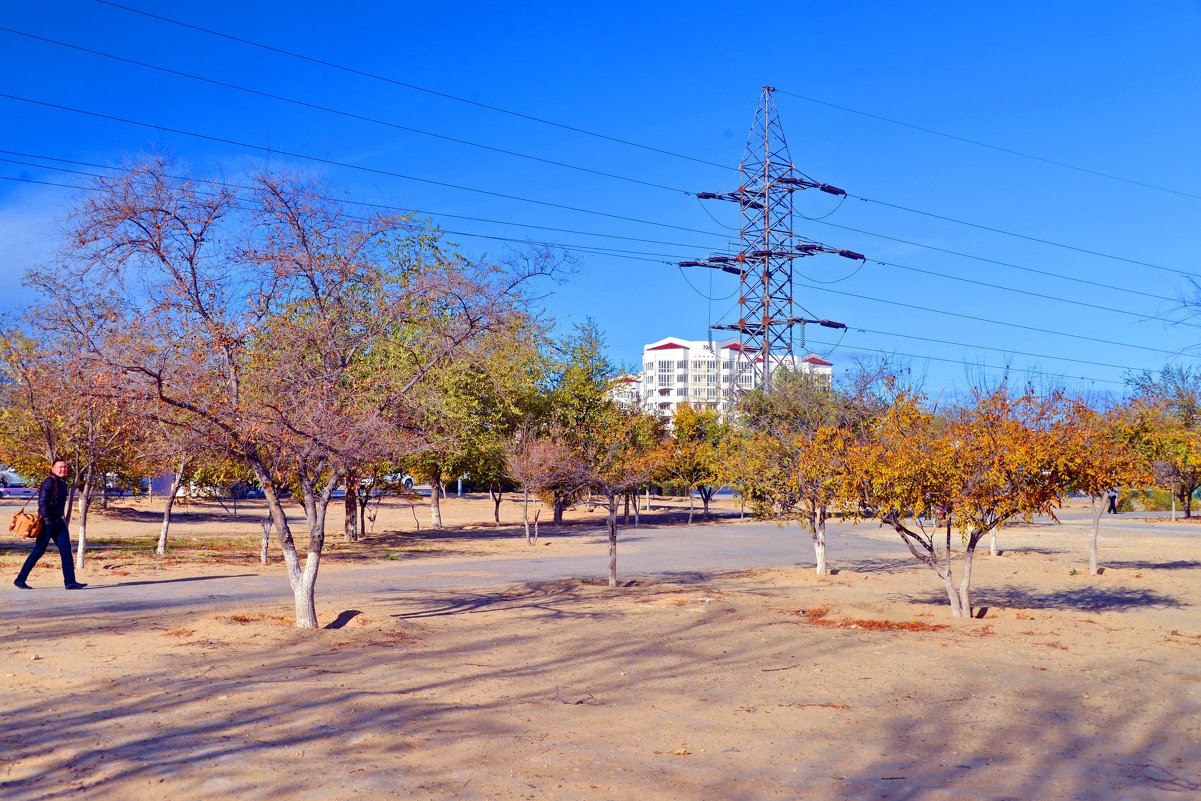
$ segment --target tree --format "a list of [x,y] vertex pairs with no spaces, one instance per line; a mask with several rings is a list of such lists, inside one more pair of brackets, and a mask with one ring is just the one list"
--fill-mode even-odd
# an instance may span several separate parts
[[[954,617],[972,616],[970,592],[974,551],[983,536],[1010,518],[1052,513],[1071,480],[1071,450],[1066,445],[1065,405],[1059,396],[1039,397],[1030,392],[1014,397],[1004,385],[989,392],[979,392],[966,404],[941,415],[927,408],[921,396],[907,393],[899,397],[872,428],[872,435],[854,450],[849,488],[858,500],[860,512],[877,518],[894,529],[914,556],[932,568],[943,581]],[[964,547],[961,579],[956,586],[953,574],[951,532],[958,526]]]
[[771,392],[754,391],[740,401],[738,425],[746,431],[738,446],[728,450],[736,453],[732,463],[740,482],[760,513],[785,520],[795,517],[813,541],[817,574],[826,573],[826,524],[832,510],[843,503],[847,492],[848,456],[852,443],[864,434],[868,422],[877,411],[877,404],[866,402],[870,381],[851,380],[848,391],[838,391],[823,379],[803,374],[780,372]]
[[81,359],[71,338],[45,336],[36,343],[29,334],[11,331],[4,335],[5,417],[6,444],[0,447],[0,457],[31,475],[36,475],[55,459],[66,459],[72,470],[69,483],[71,492],[66,511],[67,524],[71,521],[73,500],[78,500],[76,568],[83,569],[86,560],[88,515],[93,499],[105,489],[105,477],[129,466],[135,460],[136,420],[119,396],[120,376],[107,367]]
[[655,417],[640,412],[621,409],[615,404],[610,404],[607,415],[599,421],[599,425],[577,443],[578,462],[586,466],[589,486],[603,497],[608,513],[607,522],[609,558],[608,584],[612,587],[617,586],[617,520],[618,498],[647,481],[658,466],[656,457],[662,434],[660,421]]
[[1138,418],[1127,409],[1116,408],[1101,413],[1077,399],[1072,405],[1070,418],[1066,424],[1067,469],[1070,475],[1068,490],[1085,494],[1090,500],[1092,522],[1089,546],[1089,562],[1090,576],[1098,574],[1098,545],[1100,521],[1104,513],[1103,497],[1110,491],[1120,487],[1137,486],[1151,480],[1149,466],[1134,445]]
[[1173,493],[1181,501],[1186,519],[1191,517],[1193,495],[1201,485],[1201,372],[1182,366],[1166,366],[1157,374],[1147,371],[1130,376],[1126,381],[1133,391],[1133,400],[1143,423],[1140,442],[1152,461],[1156,483]]
[[[122,373],[132,402],[159,404],[179,414],[180,424],[203,434],[208,448],[245,466],[264,489],[294,595],[297,627],[316,627],[315,588],[324,540],[325,516],[332,494],[349,470],[413,448],[406,403],[412,390],[459,347],[493,326],[520,299],[520,288],[547,264],[536,260],[525,270],[469,263],[440,249],[436,234],[395,216],[353,217],[318,183],[266,172],[252,174],[245,190],[214,181],[202,185],[173,177],[169,161],[156,157],[131,166],[117,178],[101,179],[70,216],[71,246],[57,270],[36,277],[51,290],[56,305],[47,322],[77,334],[90,358]],[[308,526],[308,551],[302,565],[280,493],[288,485],[298,490]],[[121,338],[105,342],[89,335],[89,322],[102,302]]]
[[709,517],[710,501],[720,485],[721,455],[728,428],[715,409],[696,409],[686,403],[677,407],[673,420],[672,432],[663,461],[665,471],[668,476],[684,485],[689,497],[689,525],[693,519],[693,490],[701,496],[704,517]]
[[529,512],[531,497],[569,498],[576,497],[589,486],[589,475],[586,467],[577,460],[561,434],[553,431],[541,434],[529,429],[517,431],[506,457],[506,473],[521,487],[523,494],[523,527],[528,545],[535,545],[538,540],[538,526],[541,510],[536,511],[531,531]]
[[[605,426],[609,425],[616,407],[610,392],[617,370],[604,354],[604,338],[595,322],[589,318],[584,324],[576,326],[573,335],[560,347],[547,392],[546,428],[557,432],[579,463],[591,467],[590,454],[595,455],[596,444]],[[579,490],[574,481],[549,485],[554,523],[562,524],[564,510],[575,500]]]

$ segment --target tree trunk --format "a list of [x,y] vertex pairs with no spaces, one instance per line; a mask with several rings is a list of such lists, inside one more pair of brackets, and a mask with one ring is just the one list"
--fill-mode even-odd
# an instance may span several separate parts
[[627,492],[623,494],[624,500],[624,511],[623,524],[628,526],[629,525],[631,509],[631,492]]
[[943,555],[944,563],[939,572],[944,581],[950,604],[952,617],[957,618],[965,616],[962,605],[962,596],[954,584],[952,565],[951,535],[952,526],[949,514],[945,530],[945,550]]
[[431,477],[430,483],[431,489],[430,500],[431,522],[433,529],[442,529],[442,521],[440,503],[441,475],[438,473]]
[[1192,493],[1190,490],[1183,499],[1184,505],[1184,519],[1190,519],[1191,517]]
[[268,561],[268,550],[271,530],[272,528],[272,519],[269,513],[266,520],[261,524],[262,528],[262,535],[260,551],[260,562],[265,565]]
[[608,497],[609,504],[608,527],[609,567],[608,583],[610,587],[617,587],[617,536],[616,503],[615,494],[609,492]]
[[555,494],[553,498],[553,523],[560,526],[563,522],[563,515],[568,502],[567,499]]
[[489,492],[493,502],[494,507],[493,511],[494,523],[497,527],[501,525],[499,511],[503,496],[503,492],[498,485],[489,483]]
[[990,542],[990,556],[994,557],[998,556],[996,527],[989,532]]
[[533,544],[536,545],[539,539],[539,520],[542,509],[540,508],[535,512],[534,521],[534,535]]
[[[963,575],[959,585],[959,596],[960,616],[969,618],[973,617],[973,610],[970,597],[970,590],[974,553],[979,536],[970,538],[964,554]],[[990,528],[990,532],[995,529]]]
[[163,520],[158,541],[156,547],[156,555],[161,556],[165,555],[168,534],[174,502],[186,479],[186,474],[189,461],[186,457],[180,461],[178,470],[173,477],[165,504]]
[[700,494],[703,506],[703,517],[707,519],[710,517],[710,502],[713,495],[713,489],[710,487],[705,487],[700,490]]
[[639,500],[637,494],[635,494],[634,499],[633,509],[634,515],[634,524],[636,528],[640,525]]
[[531,532],[529,518],[529,506],[530,494],[528,490],[523,488],[523,524],[527,545],[533,545],[533,541],[531,537]]
[[344,510],[344,541],[349,543],[358,541],[360,535],[357,486],[359,481],[357,473],[348,473],[345,483]]
[[688,487],[686,490],[688,495],[689,507],[687,524],[691,525],[693,521],[694,507],[694,500],[692,487]]
[[815,550],[816,570],[816,575],[826,575],[826,517],[824,510],[811,517],[811,533]]
[[1089,549],[1089,562],[1090,576],[1096,576],[1098,573],[1098,555],[1099,523],[1101,518],[1104,513],[1101,503],[1100,497],[1090,496],[1090,500],[1092,521],[1092,526]]
[[78,541],[75,562],[76,571],[84,568],[87,543],[87,518],[94,481],[94,469],[90,466],[85,473],[79,500],[79,514]]

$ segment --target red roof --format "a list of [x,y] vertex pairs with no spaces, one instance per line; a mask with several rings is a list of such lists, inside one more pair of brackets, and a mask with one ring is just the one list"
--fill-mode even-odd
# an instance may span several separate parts
[[821,366],[832,366],[832,362],[830,362],[815,356],[811,356],[803,360],[804,363],[808,363]]
[[652,351],[662,350],[667,349],[687,349],[687,347],[683,345],[675,343],[669,343],[662,345],[646,349]]

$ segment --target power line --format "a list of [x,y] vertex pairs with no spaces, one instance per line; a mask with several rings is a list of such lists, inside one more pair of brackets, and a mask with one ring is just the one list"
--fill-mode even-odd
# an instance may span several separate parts
[[[372,117],[209,78],[1,26],[0,30],[16,35],[134,65],[308,108],[395,129],[609,178],[679,193],[690,194],[686,190],[605,171],[568,163],[415,128]],[[1198,275],[1186,271],[1035,237],[862,196],[849,194],[858,200],[996,233],[1073,251],[1183,275]],[[207,29],[103,0],[97,0],[105,5],[247,44],[332,67],[391,82],[388,78],[367,73]],[[646,146],[579,128],[568,126],[427,89],[403,82],[397,84],[502,112],[639,147]],[[657,148],[647,148],[653,151],[718,166],[725,166]],[[782,93],[814,102],[822,102],[788,92]],[[813,221],[825,219],[805,217]]]
[[1069,281],[1079,284],[1093,286],[1117,292],[1133,294],[1170,302],[1174,302],[1177,299],[1128,288],[1114,286],[1110,284],[1090,280],[1056,272],[1034,268],[987,257],[981,256],[887,235],[822,220],[815,220],[820,224],[850,232],[862,234],[893,242],[912,246],[1008,268]]
[[[49,44],[172,75],[351,119],[550,165],[631,183],[683,194],[694,194],[687,190],[606,171],[569,163],[412,127],[374,117],[318,104],[203,76],[7,27],[0,25],[0,31]],[[1184,271],[1027,235],[859,195],[849,192],[840,198],[839,207],[847,197],[874,204],[965,226],[1064,249],[1176,273],[1189,274]],[[832,211],[821,217],[802,216],[811,221],[819,221],[831,215]]]
[[[1168,318],[1161,316],[1152,316],[1133,311],[1094,304],[1026,290],[991,283],[921,268],[903,265],[895,263],[875,260],[870,260],[877,264],[888,267],[893,267],[909,271],[1009,292],[1102,311],[1110,313],[1134,317],[1143,320],[1158,320],[1168,322],[1176,322]],[[816,283],[826,283],[820,281]]]
[[424,130],[360,114],[288,97],[145,62],[1,26],[0,31],[138,66],[213,85],[306,108],[403,131],[573,170],[683,194],[692,194],[686,190],[639,179],[581,166]]
[[[1165,319],[1161,317],[1140,314],[1136,312],[1077,301],[957,276],[926,269],[877,260],[872,260],[878,264],[982,286],[1068,304],[1144,319]],[[672,258],[672,254],[626,250],[579,245],[569,248],[575,252],[632,256],[640,257],[644,260],[657,262],[663,259]],[[56,170],[93,178],[103,177],[98,174],[0,158],[1,161]],[[525,224],[466,217],[459,215],[444,215],[475,221],[538,228],[543,227]],[[31,157],[98,167],[104,169],[122,169],[95,164],[35,155]],[[397,207],[354,201],[343,201],[352,204],[405,212],[410,210]],[[466,232],[452,232],[456,235],[470,236],[474,238],[491,238],[484,235]],[[586,232],[575,232],[568,229],[549,229],[586,235],[603,236]],[[526,241],[511,237],[490,237],[503,241]],[[678,243],[662,242],[651,240],[636,240],[685,247]],[[828,283],[815,279],[806,279],[815,283]],[[567,248],[568,246],[556,243],[552,246]],[[545,242],[532,242],[536,244],[551,245]],[[177,176],[168,176],[180,180],[186,180]],[[16,151],[0,150],[7,153]],[[625,239],[634,238],[614,237]]]
[[848,196],[866,202],[965,226],[1072,251],[1182,275],[1198,275],[1179,268],[1172,268],[1071,245],[1009,231],[1002,229],[903,206],[848,193]]
[[924,312],[1025,330],[1037,333],[1066,337],[1101,344],[1111,345],[1179,357],[1180,352],[1080,335],[987,318],[911,304],[816,286],[809,286],[810,289],[852,298],[885,304]]
[[[489,235],[450,229],[440,229],[444,235],[461,236],[511,243],[542,246],[591,255],[601,255],[659,264],[664,263],[660,259],[647,257],[657,255],[634,251],[623,251],[616,249],[564,245],[559,243]],[[982,318],[859,295],[816,287],[811,288],[856,298],[935,313],[1049,334],[1177,356],[1177,352],[1117,342]],[[938,344],[987,350],[1118,369],[1136,369],[1132,367],[1050,355],[1010,350],[988,346],[860,328],[855,328],[866,333],[932,342]],[[99,191],[98,187],[67,184],[27,178],[0,176],[1,180],[85,191]],[[971,364],[966,362],[905,354],[898,354],[920,358],[926,358],[954,363]],[[815,342],[815,344],[830,345],[833,343]]]
[[1087,174],[1153,190],[1190,198],[1201,200],[1201,195],[1104,172],[1066,162],[984,142],[909,123],[784,90],[777,90],[782,94],[797,98],[812,103],[836,109],[952,140]]
[[[464,215],[349,199],[337,198],[338,202],[358,206],[405,214],[415,214],[508,226],[587,236],[677,247],[695,250],[703,246],[685,243],[595,232]],[[0,149],[0,153],[101,169],[123,172],[128,169],[117,166],[67,159],[4,149]],[[0,157],[0,162],[53,170],[93,178],[107,177],[100,174],[32,162]],[[173,180],[182,181],[205,180],[171,175],[166,175]],[[232,188],[249,189],[243,184],[227,183]]]
[[601,133],[465,98],[363,70],[358,69],[196,25],[105,0],[96,0],[103,5],[231,41],[344,72],[394,85],[476,107],[604,140],[656,153],[728,170],[727,165]]
[[[1101,383],[1124,386],[1125,382],[1108,379],[1102,379],[1085,376],[1073,376],[1028,368],[1021,368],[1008,365],[1002,366],[985,364],[934,356],[904,353],[876,348],[857,347],[853,349],[894,356],[962,365],[968,367],[975,367],[1044,376],[1059,379],[1072,379],[1095,383]],[[814,344],[829,346],[833,343],[814,340]]]
[[[617,249],[602,248],[578,245],[564,245],[560,243],[490,235],[444,228],[439,227],[438,231],[442,234],[492,240],[516,244],[542,246],[570,252],[576,252],[592,255],[602,255],[660,264],[669,264],[661,258],[652,258],[658,254],[650,254],[637,251],[624,251]],[[27,178],[0,175],[0,180],[84,191],[101,191],[100,187],[75,185]],[[348,215],[348,218],[362,221],[364,218]],[[232,204],[238,209],[247,210],[246,206]]]
[[0,92],[0,97],[20,102],[145,128],[211,141],[266,153],[272,155],[280,155],[332,166],[392,177],[463,191],[580,213],[694,233],[716,235],[706,231],[594,210],[455,184],[362,165],[357,165],[339,161],[226,138],[72,107]]
[[948,346],[969,348],[1030,357],[1075,363],[1090,366],[1135,371],[1143,368],[1073,358],[1028,352],[969,343],[965,343],[915,335],[853,327],[856,331],[884,336],[915,340]]

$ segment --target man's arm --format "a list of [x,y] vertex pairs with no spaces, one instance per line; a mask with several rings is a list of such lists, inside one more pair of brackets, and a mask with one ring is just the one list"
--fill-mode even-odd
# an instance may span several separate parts
[[53,477],[49,476],[41,483],[38,492],[38,512],[43,521],[50,521],[50,507],[53,497],[55,482]]

